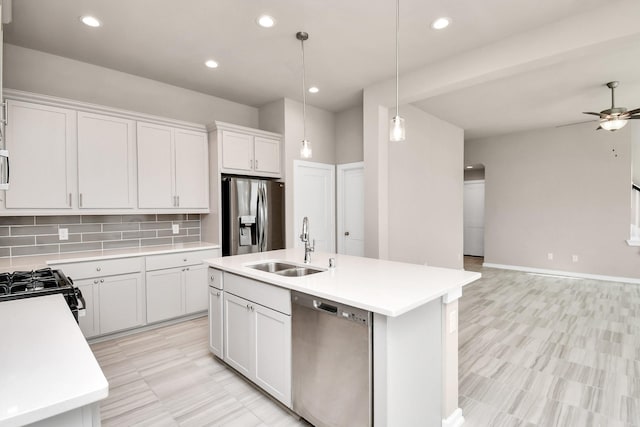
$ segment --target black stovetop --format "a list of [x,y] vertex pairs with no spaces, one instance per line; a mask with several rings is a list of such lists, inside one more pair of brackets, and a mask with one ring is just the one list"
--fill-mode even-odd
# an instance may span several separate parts
[[12,273],[0,273],[0,299],[14,299],[20,295],[23,297],[34,296],[37,294],[42,294],[59,293],[73,286],[72,282],[58,270],[53,270],[50,268],[28,271],[16,271]]

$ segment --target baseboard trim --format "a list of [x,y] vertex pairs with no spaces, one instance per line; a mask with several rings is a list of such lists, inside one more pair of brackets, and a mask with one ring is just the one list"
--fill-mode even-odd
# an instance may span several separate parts
[[521,266],[508,265],[489,263],[483,263],[483,267],[511,270],[552,275],[578,278],[617,282],[626,283],[640,284],[640,279],[635,278],[600,275],[575,272],[570,272],[558,270],[544,269]]
[[442,420],[442,427],[461,427],[464,423],[464,418],[462,414],[462,410],[461,408],[457,408],[456,410],[445,419]]

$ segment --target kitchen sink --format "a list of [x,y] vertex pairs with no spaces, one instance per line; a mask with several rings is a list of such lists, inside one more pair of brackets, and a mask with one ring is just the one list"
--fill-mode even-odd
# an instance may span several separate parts
[[324,271],[317,269],[305,267],[296,267],[292,268],[281,270],[274,273],[276,274],[289,277],[295,277],[306,276],[312,274],[318,273]]
[[317,273],[324,271],[325,270],[307,267],[301,267],[294,264],[290,264],[282,262],[273,261],[252,265],[248,265],[247,267],[288,277],[299,277]]
[[283,270],[292,269],[297,267],[296,265],[279,262],[265,262],[267,263],[256,264],[247,266],[247,267],[267,272],[274,273]]

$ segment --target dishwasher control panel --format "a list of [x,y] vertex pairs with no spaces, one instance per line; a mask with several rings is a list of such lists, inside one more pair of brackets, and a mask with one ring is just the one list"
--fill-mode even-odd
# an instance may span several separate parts
[[340,310],[340,315],[345,319],[347,319],[366,325],[368,321],[368,315],[354,312]]

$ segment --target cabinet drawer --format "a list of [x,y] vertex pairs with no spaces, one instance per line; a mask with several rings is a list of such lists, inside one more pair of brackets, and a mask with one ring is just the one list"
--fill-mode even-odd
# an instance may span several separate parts
[[209,267],[208,270],[208,285],[215,288],[220,290],[224,289],[223,282],[223,272],[219,270]]
[[142,271],[142,257],[129,258],[113,259],[75,263],[51,265],[52,268],[58,268],[62,270],[64,274],[73,279],[81,279],[95,277],[103,277],[121,274],[134,273]]
[[146,270],[150,271],[177,267],[200,264],[203,259],[219,257],[220,253],[219,249],[212,249],[210,250],[204,250],[157,255],[147,256],[146,259]]
[[239,297],[243,298],[261,305],[278,311],[285,314],[290,315],[291,311],[290,291],[289,290],[233,274],[229,273],[224,273],[224,290]]

